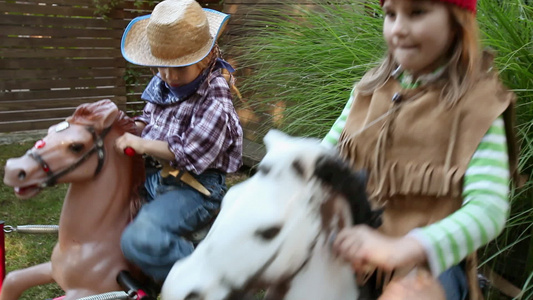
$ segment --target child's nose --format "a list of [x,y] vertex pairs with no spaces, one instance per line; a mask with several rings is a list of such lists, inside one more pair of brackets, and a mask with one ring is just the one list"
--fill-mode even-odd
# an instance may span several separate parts
[[170,81],[179,79],[179,73],[173,68],[161,68],[160,71],[160,73],[164,79],[166,79]]
[[408,21],[406,17],[399,15],[398,15],[393,25],[392,29],[392,33],[396,35],[405,35],[408,31]]

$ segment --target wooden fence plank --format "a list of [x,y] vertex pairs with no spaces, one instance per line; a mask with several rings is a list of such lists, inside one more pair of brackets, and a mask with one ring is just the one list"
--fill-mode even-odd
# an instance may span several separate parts
[[120,105],[125,105],[126,101],[126,97],[122,96],[106,95],[108,96],[93,96],[82,93],[84,94],[79,94],[75,97],[66,98],[62,99],[60,98],[53,99],[55,98],[36,100],[29,100],[7,101],[0,101],[0,112],[6,111],[21,110],[33,110],[52,109],[56,109],[68,107],[76,107],[84,103],[95,102],[104,99],[109,99],[116,103]]
[[21,49],[14,49],[4,48],[0,50],[0,54],[4,59],[21,58],[48,58],[61,57],[68,58],[66,57],[85,58],[122,58],[121,54],[120,49],[32,49],[23,48]]
[[75,37],[59,37],[41,38],[26,36],[24,37],[0,37],[0,43],[2,47],[35,48],[41,48],[46,47],[57,48],[61,47],[65,48],[69,47],[82,48],[113,48],[118,49],[120,46],[120,39],[116,38],[95,38],[87,37],[83,38]]
[[34,58],[30,59],[0,59],[0,69],[32,69],[55,68],[62,69],[86,67],[125,67],[127,62],[123,59],[104,58],[96,59],[65,59],[61,58],[53,59],[37,59]]
[[57,17],[38,16],[16,15],[4,14],[0,20],[0,24],[5,25],[12,25],[37,26],[35,25],[44,26],[67,27],[77,27],[82,28],[86,27],[97,28],[116,28],[122,30],[127,26],[128,22],[129,21],[98,18],[79,18]]
[[243,163],[245,166],[252,167],[256,166],[262,159],[266,153],[266,149],[264,145],[245,138],[243,141]]
[[[53,5],[51,4],[66,6],[94,6],[94,4],[92,0],[37,0],[39,1],[33,0],[17,0],[18,3],[22,3],[26,4],[35,5],[38,3],[42,5],[43,4],[44,4]],[[14,1],[9,1],[1,0],[0,3],[3,3],[12,2]]]
[[51,15],[64,17],[65,16],[72,16],[93,17],[95,16],[94,12],[94,8],[68,7],[61,6],[43,5],[38,5],[38,2],[32,2],[30,3],[2,3],[2,7],[4,11],[13,13],[17,12],[21,13],[41,15]]
[[34,120],[30,122],[29,121],[9,122],[0,122],[0,132],[12,132],[32,130],[45,129],[60,122],[64,120],[64,118],[59,118],[55,119],[44,119]]
[[121,39],[124,30],[112,29],[94,29],[86,28],[82,29],[74,28],[48,27],[15,26],[9,25],[0,25],[0,31],[5,35],[10,35],[14,36],[19,35],[40,36],[47,37],[91,37],[114,38]]
[[[41,91],[32,91],[13,93],[0,92],[0,111],[10,107],[12,108],[17,106],[9,105],[13,102],[20,100],[48,99],[53,98],[57,99],[61,98],[90,97],[95,96],[106,98],[124,94],[124,88],[110,87],[112,88],[75,89]],[[38,108],[47,107],[45,106],[41,106]],[[46,106],[46,103],[42,104]]]
[[84,68],[86,69],[46,69],[24,70],[12,70],[9,72],[0,72],[0,79],[12,79],[17,80],[30,78],[33,79],[38,79],[43,78],[47,79],[54,78],[60,78],[64,79],[69,78],[80,78],[103,77],[118,77],[122,78],[125,73],[125,68],[116,68],[90,69]]
[[120,77],[116,78],[90,79],[64,79],[58,78],[57,80],[49,79],[32,80],[24,79],[3,80],[0,84],[0,90],[29,89],[35,90],[42,89],[64,88],[87,87],[112,86],[118,87],[125,86],[124,80]]
[[64,107],[56,109],[50,109],[28,110],[14,110],[10,111],[0,112],[0,122],[6,122],[29,121],[40,119],[44,117],[49,118],[66,118],[72,114],[76,107]]

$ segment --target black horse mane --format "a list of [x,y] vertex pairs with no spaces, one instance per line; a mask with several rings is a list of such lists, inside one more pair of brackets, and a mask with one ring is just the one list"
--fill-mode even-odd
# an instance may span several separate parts
[[351,210],[353,225],[361,224],[365,224],[375,228],[379,227],[381,224],[382,209],[372,210],[368,198],[366,191],[367,175],[365,171],[354,171],[348,163],[337,157],[327,155],[319,158],[316,163],[315,168],[314,175],[318,178],[325,184],[329,186],[336,192],[342,195],[348,200]]

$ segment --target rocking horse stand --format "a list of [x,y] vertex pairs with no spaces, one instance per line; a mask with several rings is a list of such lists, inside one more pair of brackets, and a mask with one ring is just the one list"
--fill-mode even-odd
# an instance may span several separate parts
[[0,221],[0,294],[2,289],[2,285],[5,275],[5,246],[4,225],[4,221]]

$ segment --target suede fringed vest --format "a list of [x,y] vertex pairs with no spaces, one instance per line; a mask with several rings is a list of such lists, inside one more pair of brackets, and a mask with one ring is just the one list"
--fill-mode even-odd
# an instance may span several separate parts
[[413,229],[431,224],[449,215],[461,207],[462,181],[469,163],[481,140],[497,117],[504,113],[514,101],[514,94],[505,89],[495,74],[487,74],[452,107],[440,99],[440,88],[427,86],[404,91],[397,80],[391,77],[386,84],[370,95],[354,94],[353,104],[339,142],[340,153],[351,163],[354,168],[367,170],[369,177],[367,191],[374,207],[384,207],[383,223],[379,230],[389,236],[403,236]]

